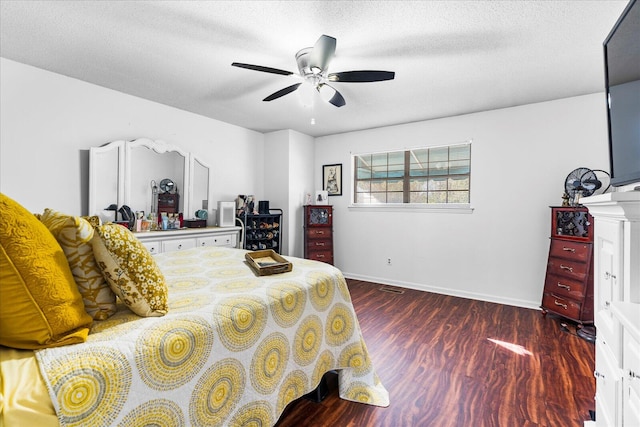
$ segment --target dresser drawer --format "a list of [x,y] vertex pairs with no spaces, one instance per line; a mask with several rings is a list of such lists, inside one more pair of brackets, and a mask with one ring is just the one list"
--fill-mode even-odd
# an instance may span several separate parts
[[307,237],[311,239],[314,239],[331,238],[332,234],[332,232],[331,228],[324,228],[316,227],[314,228],[307,228],[306,233]]
[[549,256],[554,257],[568,259],[578,262],[586,262],[590,260],[592,249],[592,245],[583,243],[563,240],[552,239],[550,249]]
[[566,298],[550,293],[544,293],[542,306],[546,309],[561,315],[564,317],[575,320],[580,320],[581,309],[582,307],[581,303],[568,298]]
[[556,294],[556,295],[570,298],[578,300],[583,300],[585,293],[585,281],[576,280],[570,277],[560,276],[552,274],[547,274],[544,287],[545,292]]
[[158,241],[143,241],[142,243],[149,251],[152,255],[160,254],[161,250],[161,243]]
[[581,262],[577,262],[566,259],[553,257],[549,257],[548,264],[547,273],[558,276],[565,277],[581,281],[585,280],[589,271],[589,264]]
[[176,251],[181,250],[190,249],[196,247],[196,239],[180,239],[178,240],[168,240],[162,242],[162,252]]
[[333,264],[333,252],[330,250],[315,250],[313,251],[308,251],[306,258],[312,260],[319,261],[331,264]]
[[316,239],[310,239],[307,243],[307,249],[309,252],[313,251],[332,250],[332,239],[322,238],[318,238]]

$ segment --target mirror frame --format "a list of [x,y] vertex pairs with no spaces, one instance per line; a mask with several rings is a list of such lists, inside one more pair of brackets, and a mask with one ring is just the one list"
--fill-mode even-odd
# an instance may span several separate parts
[[145,137],[133,140],[120,140],[111,142],[99,147],[91,147],[89,155],[89,182],[88,215],[99,215],[108,206],[98,206],[97,195],[101,189],[98,163],[101,155],[113,150],[117,150],[117,193],[115,203],[120,207],[125,204],[137,210],[137,206],[133,206],[136,202],[131,200],[131,191],[130,187],[132,172],[135,167],[133,160],[132,149],[142,147],[149,149],[159,154],[175,152],[184,159],[182,180],[184,188],[180,191],[183,205],[182,211],[185,218],[193,218],[195,209],[200,209],[202,201],[198,204],[193,198],[194,170],[196,162],[207,169],[207,186],[206,193],[208,204],[210,200],[211,184],[211,170],[207,165],[190,153],[184,151],[178,147],[159,140],[152,140]]

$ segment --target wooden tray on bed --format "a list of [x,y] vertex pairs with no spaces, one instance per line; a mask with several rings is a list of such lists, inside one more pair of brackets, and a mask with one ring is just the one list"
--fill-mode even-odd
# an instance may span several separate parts
[[245,254],[245,258],[250,267],[260,276],[276,274],[292,271],[292,264],[274,251],[270,249],[268,250],[262,250],[249,252]]

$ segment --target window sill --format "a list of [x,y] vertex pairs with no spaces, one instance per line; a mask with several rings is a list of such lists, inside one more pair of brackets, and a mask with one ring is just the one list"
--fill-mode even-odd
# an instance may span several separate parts
[[437,213],[472,214],[475,209],[469,204],[444,204],[438,205],[416,204],[362,204],[360,205],[352,204],[348,206],[348,210],[358,211],[381,212],[414,212]]

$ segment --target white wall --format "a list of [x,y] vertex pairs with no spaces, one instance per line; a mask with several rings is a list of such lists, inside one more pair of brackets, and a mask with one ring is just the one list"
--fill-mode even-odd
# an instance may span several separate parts
[[239,194],[254,194],[259,198],[263,192],[263,169],[264,139],[263,134],[77,80],[8,60],[0,57],[0,191],[15,199],[32,212],[41,212],[47,207],[71,214],[86,213],[86,150],[114,140],[144,137],[163,140],[195,154],[211,168],[212,194],[210,209],[214,209],[218,200],[232,201]]
[[265,155],[264,159],[265,175],[265,198],[269,200],[271,208],[279,208],[283,210],[283,223],[282,254],[303,257],[302,234],[303,229],[302,206],[306,200],[306,194],[312,192],[314,187],[313,170],[314,138],[292,130],[285,130],[265,134]]
[[[316,139],[316,186],[320,189],[323,164],[343,163],[344,196],[329,198],[335,207],[334,230],[336,264],[346,276],[449,294],[534,308],[539,306],[543,289],[550,230],[550,205],[561,205],[565,177],[572,169],[583,166],[595,169],[608,169],[605,101],[602,93],[573,98],[442,119],[324,137]],[[472,139],[471,201],[473,214],[459,214],[424,212],[370,212],[348,208],[352,183],[351,154],[463,142]]]

